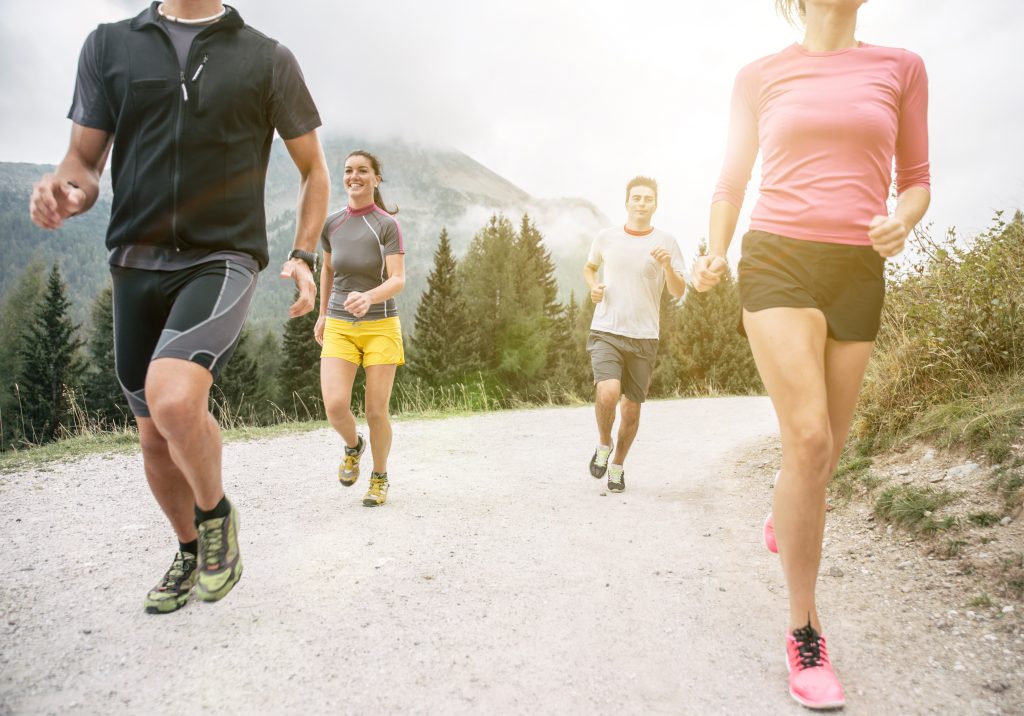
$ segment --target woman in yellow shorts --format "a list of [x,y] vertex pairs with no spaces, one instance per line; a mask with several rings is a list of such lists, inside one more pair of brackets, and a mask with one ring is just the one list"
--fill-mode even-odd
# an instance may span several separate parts
[[358,432],[351,406],[352,389],[358,366],[363,365],[366,379],[365,406],[373,464],[369,487],[362,504],[375,507],[385,503],[388,490],[387,461],[393,436],[389,420],[389,403],[397,367],[405,362],[400,322],[393,297],[405,287],[403,235],[393,213],[386,210],[378,187],[382,179],[379,160],[367,151],[357,150],[346,158],[343,184],[349,199],[347,207],[327,217],[321,236],[324,259],[321,274],[320,315],[315,327],[315,338],[321,345],[321,386],[328,419],[345,443],[344,454],[339,469],[339,481],[347,487],[356,483],[360,473],[359,463],[367,442]]

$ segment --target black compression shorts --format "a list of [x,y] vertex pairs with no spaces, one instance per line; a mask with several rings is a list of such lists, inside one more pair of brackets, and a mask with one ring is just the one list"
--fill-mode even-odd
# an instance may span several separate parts
[[215,379],[230,357],[238,341],[256,285],[257,274],[236,262],[219,260],[176,271],[157,271],[110,266],[113,279],[113,314],[116,369],[119,381],[135,417],[149,417],[144,388],[149,363],[156,358],[176,358],[196,363],[208,369]]

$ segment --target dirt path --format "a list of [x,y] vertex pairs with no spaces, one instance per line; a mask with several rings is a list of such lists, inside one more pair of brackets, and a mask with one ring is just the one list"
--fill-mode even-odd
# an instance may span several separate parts
[[[648,403],[627,470],[627,492],[609,495],[585,470],[594,440],[590,408],[535,410],[396,424],[390,503],[377,511],[360,506],[366,478],[349,490],[334,479],[339,442],[327,430],[226,446],[226,485],[240,510],[245,576],[221,604],[192,603],[172,616],[144,615],[141,597],[167,566],[174,550],[164,520],[147,492],[138,456],[97,456],[45,469],[0,476],[0,713],[183,713],[200,707],[222,713],[802,714],[786,693],[782,638],[786,602],[778,560],[761,550],[758,530],[769,499],[776,423],[766,398],[732,398]],[[1024,704],[1024,645],[1020,629],[937,628],[935,595],[885,560],[823,580],[821,598],[831,653],[848,691],[848,714],[929,713],[1020,713]],[[845,535],[829,528],[826,566],[850,560]],[[906,575],[913,589],[894,593],[870,570]]]

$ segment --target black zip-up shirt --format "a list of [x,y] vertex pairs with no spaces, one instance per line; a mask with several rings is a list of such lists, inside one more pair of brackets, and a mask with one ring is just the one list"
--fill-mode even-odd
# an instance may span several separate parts
[[[233,7],[221,20],[202,30],[193,41],[183,70],[169,35],[161,25],[156,2],[134,19],[98,27],[87,40],[80,59],[79,78],[70,118],[78,124],[111,132],[114,136],[111,164],[114,195],[106,246],[113,251],[141,245],[168,255],[237,250],[251,255],[263,269],[268,262],[263,192],[273,130],[288,140],[319,127],[321,121],[296,63],[282,63],[279,58],[291,55],[275,41],[247,26]],[[282,68],[292,76],[283,79]]]

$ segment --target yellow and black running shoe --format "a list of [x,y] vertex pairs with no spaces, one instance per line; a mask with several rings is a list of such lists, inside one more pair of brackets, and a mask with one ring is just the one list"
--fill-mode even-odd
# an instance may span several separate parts
[[144,605],[146,612],[152,614],[164,614],[178,610],[186,604],[197,577],[197,565],[196,556],[190,553],[180,551],[176,554],[171,566],[157,585],[147,595]]
[[363,505],[370,507],[381,506],[386,502],[389,484],[388,481],[387,473],[377,473],[375,472],[371,474],[369,488],[363,500]]
[[338,476],[342,485],[347,486],[352,486],[357,481],[360,474],[360,469],[359,464],[366,445],[363,436],[359,434],[357,444],[355,448],[344,447],[344,457],[339,467]]

